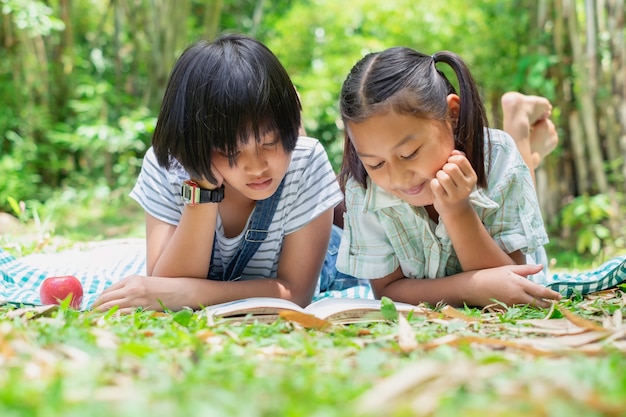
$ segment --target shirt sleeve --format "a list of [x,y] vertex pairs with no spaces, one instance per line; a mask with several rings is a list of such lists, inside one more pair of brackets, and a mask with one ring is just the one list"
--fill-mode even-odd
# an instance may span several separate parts
[[[286,196],[287,201],[286,214],[288,218],[285,224],[285,234],[293,233],[303,227],[328,209],[336,206],[343,198],[337,179],[324,148],[318,141],[310,138],[301,138],[299,145],[300,149],[295,150],[289,174],[287,191],[290,195]],[[307,151],[302,152],[302,147]]]
[[489,176],[488,197],[496,203],[498,207],[495,211],[486,209],[480,215],[487,229],[499,246],[509,253],[520,250],[525,254],[533,253],[548,242],[548,238],[539,205],[534,184],[529,170],[516,148],[512,138],[500,131],[498,138],[502,139],[493,143]]
[[180,187],[182,180],[178,175],[174,174],[159,166],[152,148],[149,148],[143,160],[141,170],[135,185],[129,194],[131,198],[138,202],[147,213],[156,218],[169,224],[178,225],[183,209],[183,203],[180,194]]

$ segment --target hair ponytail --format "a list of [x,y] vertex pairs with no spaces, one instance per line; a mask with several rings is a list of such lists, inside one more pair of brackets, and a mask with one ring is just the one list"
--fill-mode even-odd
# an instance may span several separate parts
[[[485,141],[489,142],[489,137],[485,138],[486,127],[489,127],[485,109],[473,77],[467,65],[458,55],[448,51],[441,51],[432,55],[435,64],[440,62],[448,65],[454,72],[458,81],[460,101],[460,110],[454,132],[456,148],[464,152],[470,160],[478,178],[477,184],[481,187],[486,187],[486,176],[484,168],[485,156]],[[441,71],[437,69],[441,76],[446,77]]]

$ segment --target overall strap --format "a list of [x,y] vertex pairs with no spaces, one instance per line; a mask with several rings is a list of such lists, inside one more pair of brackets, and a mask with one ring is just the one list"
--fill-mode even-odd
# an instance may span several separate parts
[[237,279],[241,274],[246,266],[261,244],[267,237],[269,230],[268,230],[273,218],[278,204],[281,198],[285,179],[284,178],[275,193],[267,199],[257,201],[251,220],[237,252],[233,257],[227,267],[224,268],[224,272],[221,278],[224,281],[231,281]]

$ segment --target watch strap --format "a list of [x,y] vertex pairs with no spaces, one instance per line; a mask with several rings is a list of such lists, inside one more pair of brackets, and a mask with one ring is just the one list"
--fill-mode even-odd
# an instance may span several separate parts
[[200,198],[198,203],[202,204],[203,203],[218,203],[222,201],[224,197],[224,185],[223,185],[215,189],[211,190],[200,188],[198,188],[199,194],[200,194]]

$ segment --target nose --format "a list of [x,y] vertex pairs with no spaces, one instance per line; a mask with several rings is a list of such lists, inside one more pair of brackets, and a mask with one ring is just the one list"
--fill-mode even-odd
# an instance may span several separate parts
[[402,164],[392,163],[388,163],[388,181],[390,185],[394,188],[405,188],[411,176],[409,170],[402,166]]
[[255,147],[251,148],[244,155],[244,168],[247,174],[259,176],[266,170],[268,166],[268,162],[263,153],[262,150]]

